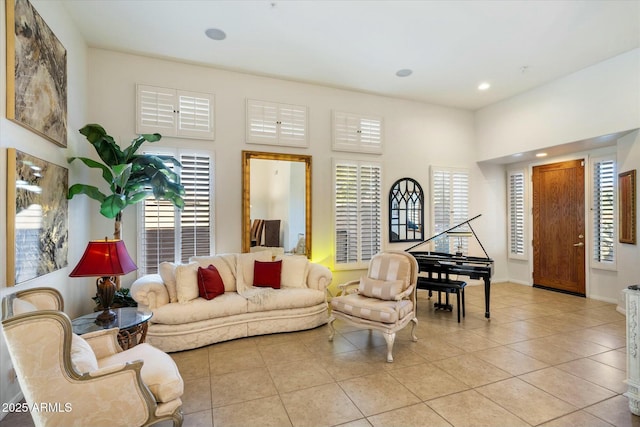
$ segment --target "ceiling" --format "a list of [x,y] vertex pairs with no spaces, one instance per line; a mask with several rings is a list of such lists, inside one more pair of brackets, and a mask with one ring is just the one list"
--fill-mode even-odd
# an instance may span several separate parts
[[[324,85],[472,110],[500,101],[640,46],[640,0],[501,1],[317,1],[109,0],[61,0],[90,46],[210,66],[225,69]],[[227,33],[224,40],[211,40],[204,35],[207,28],[217,28]],[[408,77],[395,76],[399,69],[410,69],[414,72]],[[485,81],[491,84],[490,90],[479,91],[476,86]]]

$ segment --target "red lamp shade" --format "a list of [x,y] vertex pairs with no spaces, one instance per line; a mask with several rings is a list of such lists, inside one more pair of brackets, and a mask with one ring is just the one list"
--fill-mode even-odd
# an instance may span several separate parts
[[137,267],[129,255],[123,240],[106,240],[90,241],[81,259],[69,276],[74,277],[103,276],[116,276],[126,274],[137,269]]

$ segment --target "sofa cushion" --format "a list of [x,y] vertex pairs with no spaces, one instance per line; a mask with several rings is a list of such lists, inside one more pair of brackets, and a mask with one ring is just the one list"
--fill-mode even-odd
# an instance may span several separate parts
[[72,336],[71,349],[71,358],[72,364],[78,373],[85,373],[94,371],[98,369],[98,362],[94,352],[88,342],[73,332]]
[[316,305],[326,303],[326,299],[325,292],[313,289],[290,288],[272,289],[267,288],[268,292],[257,294],[247,300],[249,312],[256,312],[270,310],[281,310],[288,309],[312,307]]
[[276,260],[282,260],[281,285],[282,288],[307,288],[306,284],[309,267],[308,269],[309,262],[306,256],[298,255],[277,256]]
[[180,264],[176,266],[175,271],[177,294],[178,302],[182,304],[186,303],[198,297],[199,293],[197,277],[197,270],[199,266],[197,262],[193,262],[186,264]]
[[376,322],[393,324],[407,315],[412,312],[413,303],[409,300],[390,301],[367,297],[356,294],[345,295],[347,296],[334,297],[331,301],[331,306],[335,311]]
[[122,352],[114,354],[99,361],[100,369],[111,365],[125,363],[135,360],[141,360],[144,362],[142,366],[141,373],[142,380],[155,397],[157,402],[168,402],[181,397],[184,391],[184,384],[177,367],[174,361],[169,355],[158,349],[146,343],[142,343]]
[[207,267],[211,265],[215,266],[221,276],[226,292],[235,292],[237,288],[236,287],[237,254],[219,254],[212,256],[194,256],[189,258],[189,262],[197,262],[202,267]]
[[210,265],[206,268],[198,267],[198,280],[199,296],[205,299],[210,300],[224,293],[225,291],[224,285],[221,277],[215,266]]
[[254,264],[256,260],[265,262],[273,260],[272,259],[271,253],[267,251],[261,251],[253,253],[243,253],[238,255],[237,272],[237,290],[241,295],[249,290],[253,288],[254,270]]
[[270,287],[276,289],[280,289],[281,277],[282,261],[269,261],[265,262],[256,260],[254,263],[254,273],[253,286],[262,287]]
[[394,300],[398,294],[402,293],[404,281],[400,279],[396,280],[379,280],[370,278],[364,275],[360,280],[358,289],[358,293],[364,296],[376,298],[384,300]]
[[160,324],[177,325],[242,314],[247,313],[247,299],[234,292],[225,292],[225,293],[211,300],[206,300],[202,298],[197,298],[184,304],[167,304],[154,309],[152,320],[154,324]]
[[171,262],[161,262],[159,265],[159,273],[167,289],[169,296],[169,302],[177,302],[177,287],[175,273],[176,264]]

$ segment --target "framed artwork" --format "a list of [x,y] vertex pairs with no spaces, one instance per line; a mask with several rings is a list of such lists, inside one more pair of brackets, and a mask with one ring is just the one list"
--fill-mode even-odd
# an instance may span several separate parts
[[619,208],[619,239],[620,243],[636,244],[636,170],[631,170],[619,174],[618,178]]
[[28,0],[6,0],[7,58],[7,118],[63,147],[67,147],[67,72],[66,65],[67,55],[66,50]]
[[68,186],[68,169],[51,163],[9,147],[7,154],[8,163],[7,170],[7,285],[12,286],[68,266],[68,203],[66,198]]

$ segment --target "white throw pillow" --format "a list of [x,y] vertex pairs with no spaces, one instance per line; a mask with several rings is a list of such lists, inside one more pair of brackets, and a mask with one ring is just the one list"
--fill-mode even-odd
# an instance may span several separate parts
[[276,260],[282,260],[281,281],[281,288],[307,288],[308,260],[304,255],[286,255],[276,257]]
[[267,262],[272,260],[271,252],[267,251],[261,251],[253,253],[242,253],[238,255],[237,280],[237,285],[238,291],[241,295],[245,291],[252,288],[254,279],[254,267],[255,261]]
[[218,271],[224,284],[225,292],[236,292],[236,276],[237,254],[220,254],[213,256],[194,256],[189,258],[189,262],[198,262],[199,266],[206,269],[209,265],[214,265]]
[[176,264],[169,262],[163,262],[159,264],[159,273],[166,288],[168,292],[170,301],[172,303],[178,301],[177,296],[177,288],[175,272]]
[[394,300],[403,290],[403,280],[400,279],[396,280],[379,280],[370,278],[364,275],[360,280],[358,291],[359,294],[369,297],[371,297],[383,300]]
[[75,334],[72,334],[71,353],[71,361],[76,371],[80,373],[92,372],[98,369],[98,363],[95,354],[87,341]]
[[175,270],[177,297],[178,302],[183,304],[199,297],[199,292],[197,275],[199,264],[196,262],[192,262],[187,264],[180,264],[176,266]]

